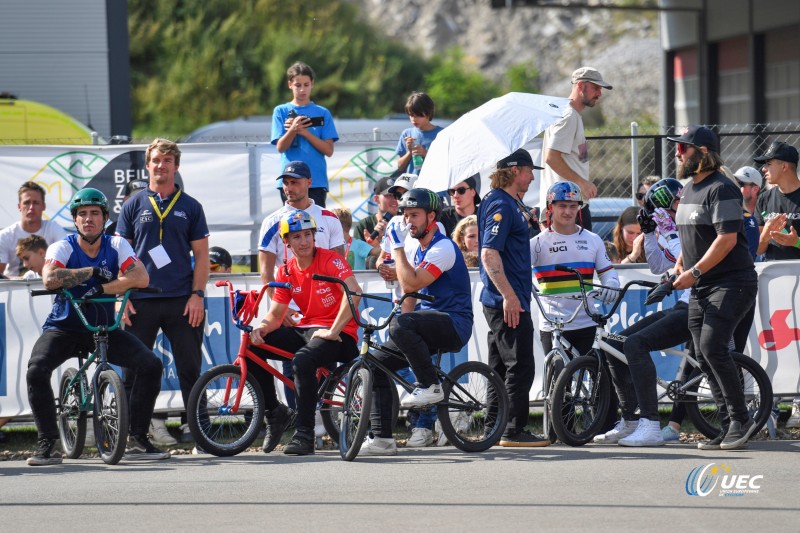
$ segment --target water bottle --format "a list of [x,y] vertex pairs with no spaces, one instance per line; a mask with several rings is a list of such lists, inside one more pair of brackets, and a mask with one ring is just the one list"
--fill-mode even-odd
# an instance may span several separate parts
[[[392,258],[390,254],[385,254],[383,264],[384,265],[393,270],[396,268],[395,262],[393,258]],[[385,284],[387,289],[394,289],[397,283],[396,280],[386,280]]]
[[[417,173],[418,175],[420,170],[424,160],[421,155],[413,154],[412,157],[412,161],[416,175]],[[414,142],[412,146],[412,151],[413,148],[421,145],[421,138],[417,135],[413,135]]]

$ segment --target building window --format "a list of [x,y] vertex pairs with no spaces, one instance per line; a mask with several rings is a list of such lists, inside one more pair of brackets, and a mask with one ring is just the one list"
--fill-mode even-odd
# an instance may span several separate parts
[[795,122],[800,121],[800,39],[796,27],[777,30],[771,30],[765,33],[765,56],[766,61],[765,78],[766,117],[768,122],[773,123]]
[[717,110],[720,124],[746,124],[751,122],[750,109],[751,105],[750,82],[750,69],[748,63],[747,37],[742,37],[718,42],[718,79]]
[[675,116],[675,125],[680,126],[695,124],[700,121],[699,104],[699,83],[696,47],[676,50],[673,54],[675,100],[674,104]]

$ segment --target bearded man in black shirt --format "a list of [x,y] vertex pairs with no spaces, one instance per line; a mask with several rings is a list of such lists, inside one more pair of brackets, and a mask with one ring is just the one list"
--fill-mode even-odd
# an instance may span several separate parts
[[719,155],[719,139],[713,131],[701,126],[694,126],[687,129],[681,136],[667,139],[677,143],[677,156],[680,160],[678,179],[692,179],[684,188],[676,217],[682,250],[674,268],[678,278],[673,284],[675,289],[692,289],[689,304],[689,326],[696,352],[700,359],[721,417],[722,432],[717,438],[698,444],[699,449],[735,449],[743,447],[756,428],[747,408],[742,385],[729,348],[729,341],[742,316],[754,305],[757,292],[757,277],[744,232],[742,209],[743,198],[739,187],[719,171],[723,163]]

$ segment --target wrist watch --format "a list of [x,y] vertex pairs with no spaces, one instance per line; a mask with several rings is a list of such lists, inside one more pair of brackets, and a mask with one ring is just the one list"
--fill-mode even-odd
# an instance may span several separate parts
[[693,267],[690,269],[690,273],[696,278],[698,278],[701,276],[702,272],[697,267]]
[[204,298],[204,291],[202,290],[196,290],[192,291],[192,294],[199,296],[200,298]]

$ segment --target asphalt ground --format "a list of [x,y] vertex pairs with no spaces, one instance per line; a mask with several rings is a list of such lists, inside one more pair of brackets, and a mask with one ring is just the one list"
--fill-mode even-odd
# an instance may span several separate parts
[[[0,516],[8,531],[130,531],[137,530],[218,531],[223,529],[239,531],[542,531],[800,531],[800,496],[797,481],[800,477],[800,440],[753,441],[745,451],[703,451],[686,442],[657,448],[633,448],[592,444],[577,448],[559,444],[544,448],[493,448],[484,453],[466,454],[452,447],[416,449],[401,448],[395,457],[360,457],[350,463],[341,460],[336,450],[325,450],[307,458],[249,452],[228,459],[206,455],[180,455],[161,462],[125,462],[109,467],[96,458],[65,460],[61,466],[27,467],[24,461],[0,461]],[[693,484],[691,473],[699,473]]]

